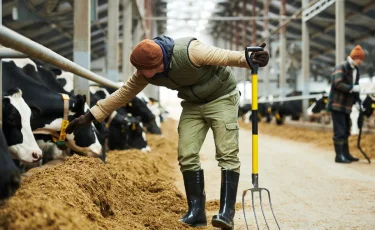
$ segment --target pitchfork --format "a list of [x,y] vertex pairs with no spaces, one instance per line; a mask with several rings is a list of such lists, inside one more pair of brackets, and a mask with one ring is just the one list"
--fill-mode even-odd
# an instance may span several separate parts
[[267,228],[269,228],[266,217],[264,213],[262,201],[262,191],[267,191],[270,207],[274,218],[279,230],[280,227],[275,216],[272,206],[270,193],[268,189],[259,187],[258,178],[258,72],[259,66],[253,63],[249,56],[249,52],[263,51],[265,47],[259,47],[247,47],[245,50],[245,54],[246,60],[248,64],[251,68],[252,78],[252,136],[252,183],[254,187],[250,189],[244,190],[242,198],[242,204],[245,221],[247,229],[249,229],[246,216],[245,209],[245,197],[248,191],[251,191],[252,201],[252,208],[256,222],[257,228],[259,229],[258,221],[255,210],[254,194],[259,192],[260,205],[261,209]]

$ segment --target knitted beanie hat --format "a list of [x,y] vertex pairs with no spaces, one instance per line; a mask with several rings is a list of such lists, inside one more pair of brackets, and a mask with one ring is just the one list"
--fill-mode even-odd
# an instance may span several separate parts
[[363,61],[365,58],[365,53],[361,46],[359,45],[355,46],[357,47],[353,47],[355,48],[351,51],[350,56],[353,60],[355,59],[359,59]]
[[148,39],[144,39],[134,48],[130,56],[130,60],[132,64],[136,69],[141,70],[149,70],[154,69],[160,66],[163,62],[163,55],[161,47],[156,43],[152,40]]

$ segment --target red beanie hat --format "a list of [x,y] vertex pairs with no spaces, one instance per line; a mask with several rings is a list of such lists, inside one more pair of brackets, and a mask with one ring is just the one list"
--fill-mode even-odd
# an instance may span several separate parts
[[134,48],[130,56],[130,60],[132,64],[136,69],[141,70],[149,70],[154,69],[160,66],[163,62],[163,55],[161,47],[156,43],[152,40],[148,39],[144,39]]
[[350,56],[353,60],[355,59],[359,59],[363,61],[365,58],[365,53],[361,46],[359,45],[355,46],[357,47],[353,47],[355,48],[351,51]]

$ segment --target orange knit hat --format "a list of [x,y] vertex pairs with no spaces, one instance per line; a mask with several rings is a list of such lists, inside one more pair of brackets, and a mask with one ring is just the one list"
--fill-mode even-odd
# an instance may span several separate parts
[[148,39],[144,39],[134,48],[130,56],[130,60],[132,64],[136,69],[141,70],[149,70],[154,69],[160,66],[163,62],[163,53],[161,47],[156,43],[152,40]]
[[351,51],[350,56],[353,60],[355,59],[359,59],[363,61],[365,58],[365,53],[361,46],[359,45],[355,46],[357,47],[353,47],[355,48]]

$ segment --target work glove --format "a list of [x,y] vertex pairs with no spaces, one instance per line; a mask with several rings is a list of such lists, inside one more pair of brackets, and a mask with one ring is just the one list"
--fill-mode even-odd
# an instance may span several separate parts
[[353,87],[351,91],[354,92],[360,92],[360,86],[358,85],[353,85]]
[[70,134],[74,131],[80,127],[89,125],[91,122],[95,120],[95,118],[91,113],[90,111],[85,114],[86,115],[81,115],[81,116],[75,119],[71,122],[70,123],[66,129],[66,133],[69,134]]
[[[267,51],[263,50],[265,51],[261,51],[253,52],[251,53],[250,58],[255,65],[256,63],[259,67],[263,67],[267,65],[269,60],[269,55],[268,51]],[[259,46],[264,48],[266,45],[267,44],[263,43],[259,45]]]

